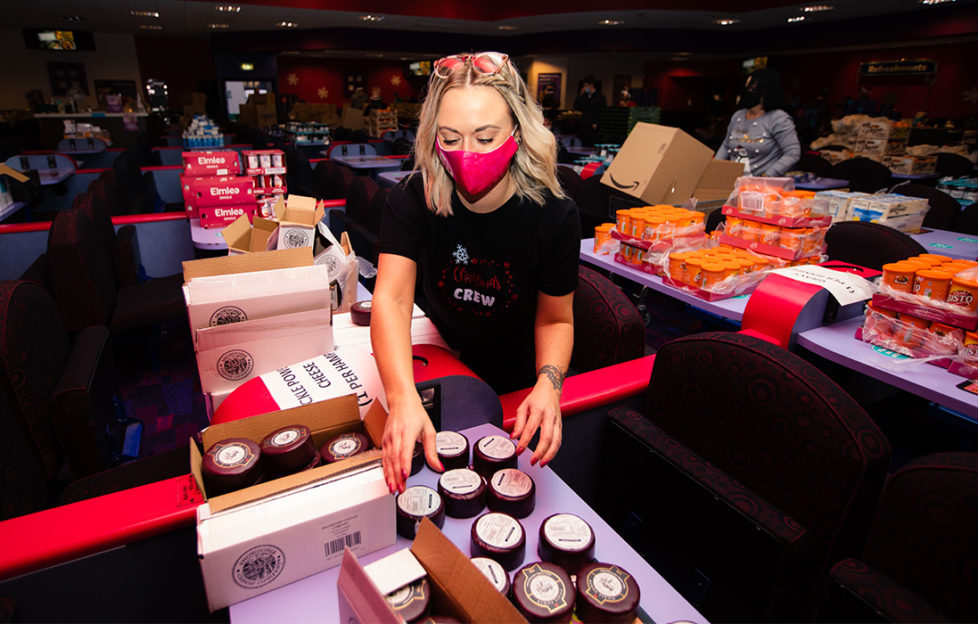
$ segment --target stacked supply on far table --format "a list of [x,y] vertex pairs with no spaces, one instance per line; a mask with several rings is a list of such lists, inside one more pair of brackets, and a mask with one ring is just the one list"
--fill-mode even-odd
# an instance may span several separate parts
[[222,227],[242,215],[250,216],[255,213],[256,205],[253,178],[241,175],[241,165],[238,152],[231,150],[225,151],[191,151],[183,152],[184,171],[180,177],[182,190],[188,218],[199,218],[202,228]]
[[204,115],[194,115],[188,127],[183,131],[182,136],[183,147],[188,149],[197,148],[218,148],[224,146],[224,136],[219,127],[214,121]]
[[263,218],[275,218],[274,205],[279,197],[287,193],[286,176],[286,164],[284,152],[276,149],[268,150],[248,150],[241,152],[244,159],[245,175],[251,177],[254,182],[255,196],[258,207],[256,212]]
[[864,341],[913,358],[934,358],[928,361],[961,376],[978,380],[978,263],[936,254],[921,254],[898,262],[883,265],[882,283],[866,310],[864,325],[857,330],[857,337]]
[[815,193],[816,201],[824,205],[833,222],[846,221],[864,221],[882,224],[900,231],[910,233],[918,232],[930,207],[928,199],[901,195],[896,193],[880,193],[874,194],[832,190]]

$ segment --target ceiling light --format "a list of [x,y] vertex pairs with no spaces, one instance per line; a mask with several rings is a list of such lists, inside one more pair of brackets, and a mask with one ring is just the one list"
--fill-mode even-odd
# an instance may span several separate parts
[[818,5],[809,5],[802,8],[803,13],[814,13],[832,10],[835,8],[830,5],[824,5],[820,4]]
[[61,18],[65,21],[74,22],[78,22],[85,21],[85,18],[75,15],[70,15],[68,16],[64,16]]
[[740,22],[740,19],[728,18],[724,18],[722,19],[718,19],[713,21],[713,23],[718,25],[725,26],[736,24]]
[[253,63],[246,62],[242,62],[239,66],[242,71],[253,71],[254,67]]
[[379,22],[383,20],[385,16],[372,15],[368,14],[366,15],[361,15],[359,18],[360,21],[371,22]]
[[624,20],[608,19],[604,19],[599,21],[598,20],[598,25],[620,25],[625,23]]
[[294,22],[288,21],[280,21],[275,25],[281,28],[294,28],[298,27],[298,24]]
[[519,27],[517,26],[504,24],[502,25],[497,26],[497,30],[504,31],[514,31],[519,29]]
[[941,4],[949,2],[954,2],[957,0],[920,0],[920,3],[926,5],[932,5]]
[[163,30],[163,27],[159,25],[144,24],[140,24],[139,27],[142,30]]
[[141,11],[131,10],[130,14],[137,17],[146,17],[159,18],[160,16],[159,12],[155,11]]
[[805,16],[794,16],[796,17],[791,17],[787,18],[787,22],[790,23],[795,23],[804,21],[806,19]]
[[222,29],[227,29],[231,26],[229,24],[221,23],[209,23],[208,26],[209,29],[217,30]]
[[236,13],[240,12],[241,8],[240,6],[229,4],[222,5],[216,5],[215,10],[219,12],[232,13]]

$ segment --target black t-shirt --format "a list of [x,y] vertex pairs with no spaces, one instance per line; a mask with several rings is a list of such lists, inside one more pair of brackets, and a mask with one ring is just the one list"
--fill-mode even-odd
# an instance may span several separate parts
[[418,262],[428,314],[448,344],[460,352],[463,361],[500,393],[530,386],[535,382],[534,319],[538,292],[557,297],[573,292],[577,285],[580,227],[576,204],[571,199],[557,199],[550,195],[542,206],[514,196],[494,212],[483,214],[471,212],[452,194],[453,216],[441,217],[427,209],[420,173],[392,189],[383,214],[380,252],[404,256]]

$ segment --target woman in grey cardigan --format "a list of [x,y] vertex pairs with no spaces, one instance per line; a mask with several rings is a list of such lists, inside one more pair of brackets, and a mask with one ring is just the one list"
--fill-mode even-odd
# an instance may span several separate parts
[[741,162],[745,163],[744,175],[777,177],[782,176],[796,164],[800,156],[800,147],[793,121],[787,113],[780,109],[782,102],[782,92],[780,76],[774,69],[759,69],[750,74],[739,97],[740,109],[734,113],[728,126],[724,140],[716,154],[716,158]]

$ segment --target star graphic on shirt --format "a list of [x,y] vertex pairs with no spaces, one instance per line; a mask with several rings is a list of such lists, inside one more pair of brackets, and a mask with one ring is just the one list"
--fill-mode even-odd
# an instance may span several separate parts
[[469,260],[469,255],[467,250],[459,243],[456,248],[452,255],[454,259],[457,264],[468,264]]
[[397,75],[393,75],[390,80],[391,84],[394,86],[398,86],[402,83],[401,77]]
[[329,94],[329,90],[324,86],[318,89],[317,94],[320,99],[327,99],[327,98]]
[[974,104],[978,104],[978,86],[972,86],[970,89],[964,92],[964,99],[967,103]]
[[293,72],[288,74],[287,79],[288,84],[293,86],[298,84],[299,80],[299,79],[296,73]]

